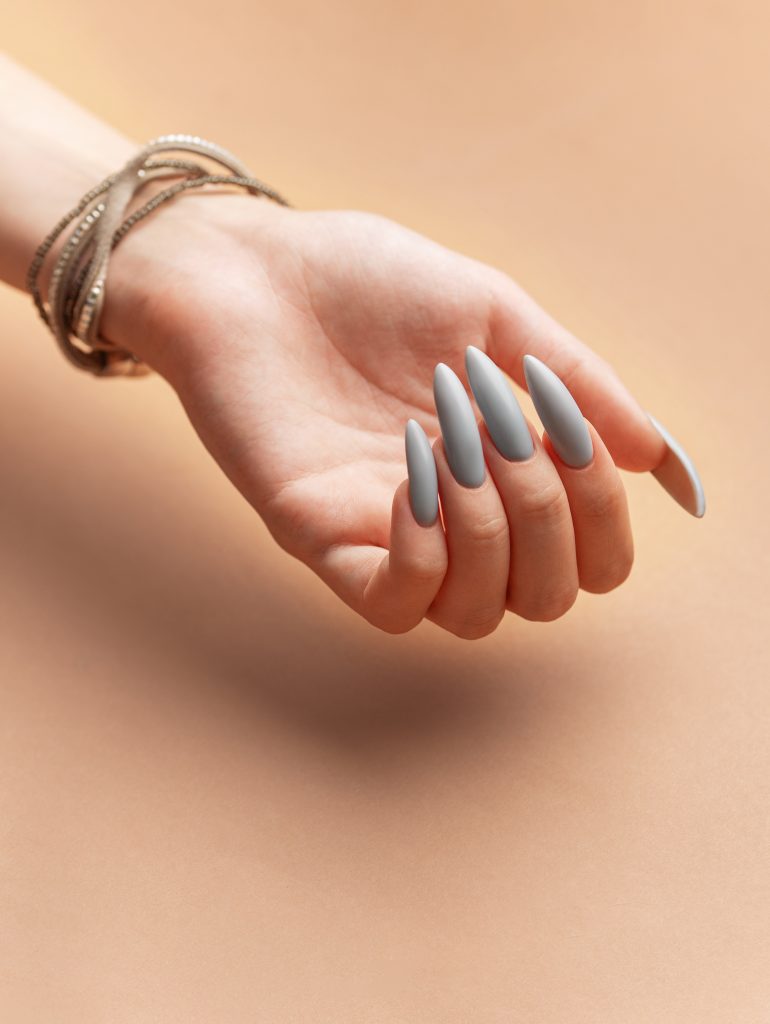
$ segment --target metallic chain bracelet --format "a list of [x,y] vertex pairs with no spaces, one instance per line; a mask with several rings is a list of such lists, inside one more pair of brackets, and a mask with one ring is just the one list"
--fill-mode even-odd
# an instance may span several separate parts
[[[121,349],[99,335],[99,322],[104,301],[108,265],[112,250],[135,224],[163,203],[184,191],[211,183],[227,183],[241,186],[254,195],[263,195],[285,206],[292,205],[276,191],[252,176],[246,167],[229,151],[198,136],[171,134],[157,137],[148,143],[118,171],[111,174],[82,197],[78,204],[61,219],[38,247],[28,270],[26,283],[41,317],[53,334],[64,354],[74,365],[100,376],[140,376],[151,372],[151,368],[130,352]],[[61,233],[77,217],[78,222],[60,252],[51,274],[46,307],[37,285],[37,279],[48,253]],[[184,179],[159,192],[120,223],[133,198],[149,180],[170,176]],[[149,160],[151,154],[164,151],[186,151],[204,155],[224,167],[230,174],[212,173],[197,162],[175,158]]]

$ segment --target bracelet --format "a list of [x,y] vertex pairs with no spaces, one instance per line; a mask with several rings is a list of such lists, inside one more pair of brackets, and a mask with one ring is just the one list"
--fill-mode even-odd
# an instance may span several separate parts
[[[99,323],[104,301],[108,264],[112,250],[135,224],[163,203],[184,191],[211,183],[228,183],[243,187],[251,194],[265,196],[285,206],[292,205],[275,190],[252,176],[246,167],[229,151],[198,136],[170,133],[151,140],[120,169],[89,190],[81,199],[56,225],[38,247],[27,272],[26,284],[42,319],[52,332],[65,356],[76,366],[100,376],[142,376],[153,371],[149,365],[99,335]],[[63,230],[79,216],[79,221],[60,252],[51,274],[46,306],[36,283],[47,254]],[[120,223],[133,198],[147,182],[156,178],[181,176],[182,180],[164,189]],[[154,152],[187,151],[204,155],[224,167],[230,174],[212,173],[197,162],[175,158],[148,159]]]

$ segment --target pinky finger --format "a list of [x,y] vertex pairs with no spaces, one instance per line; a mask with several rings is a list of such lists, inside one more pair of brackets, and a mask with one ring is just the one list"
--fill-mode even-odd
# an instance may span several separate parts
[[430,525],[422,525],[415,519],[409,499],[409,481],[404,479],[394,494],[391,517],[390,547],[380,562],[364,589],[362,613],[367,620],[387,632],[402,633],[414,628],[425,616],[443,582],[448,567],[448,553],[444,531],[439,517]]
[[448,547],[439,513],[437,470],[432,449],[426,434],[416,420],[410,419],[406,424],[405,443],[408,478],[399,484],[393,497],[388,550],[378,545],[336,544],[324,552],[323,565],[316,570],[345,601],[372,624],[389,633],[403,633],[415,627],[425,616],[443,583],[448,567]]

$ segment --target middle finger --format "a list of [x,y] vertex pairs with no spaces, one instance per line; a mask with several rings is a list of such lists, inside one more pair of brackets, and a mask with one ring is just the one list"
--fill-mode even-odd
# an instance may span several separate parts
[[444,628],[466,639],[478,638],[492,632],[505,614],[510,552],[510,541],[506,512],[494,482],[486,468],[476,417],[465,389],[460,380],[446,364],[438,363],[434,378],[434,391],[442,436],[436,439],[433,446],[448,553],[448,565],[444,582],[425,616]]

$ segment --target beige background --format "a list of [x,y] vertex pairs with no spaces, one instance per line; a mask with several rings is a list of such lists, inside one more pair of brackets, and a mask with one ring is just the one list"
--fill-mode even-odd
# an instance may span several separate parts
[[770,789],[768,609],[768,347],[770,18],[766,3],[461,2],[405,4],[190,2],[175,10],[142,0],[127,6],[33,0],[2,25],[8,51],[141,143],[161,132],[188,131],[223,143],[301,208],[372,208],[508,272],[614,365],[633,392],[687,447],[703,475],[708,511],[700,522],[679,509],[650,477],[626,474],[638,553],[633,575],[610,596],[582,595],[565,619],[537,625],[509,616],[490,638],[466,643],[427,623],[402,638],[379,633],[346,608],[306,567],[284,554],[202,448],[163,380],[95,381],[65,364],[27,296],[0,287],[0,472],[0,930],[0,1015],[4,1021],[73,1024],[182,1022],[534,1024],[755,1024],[770,1019]]

